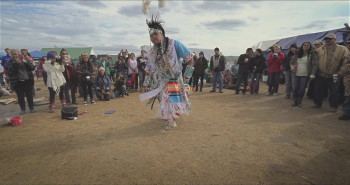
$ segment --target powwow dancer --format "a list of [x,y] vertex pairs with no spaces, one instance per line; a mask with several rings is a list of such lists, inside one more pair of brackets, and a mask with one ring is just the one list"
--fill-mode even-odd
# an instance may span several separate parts
[[186,62],[190,61],[195,54],[180,42],[169,38],[165,37],[165,33],[161,23],[164,23],[157,17],[152,17],[151,21],[147,21],[151,42],[155,45],[150,50],[146,67],[148,70],[148,75],[155,75],[154,83],[151,84],[150,91],[140,95],[140,101],[149,100],[146,104],[152,104],[152,109],[155,100],[158,99],[160,104],[157,116],[162,117],[165,121],[166,125],[164,129],[168,130],[172,127],[177,127],[175,120],[181,114],[188,114],[190,109],[190,103],[184,87],[184,84],[182,76],[182,59]]

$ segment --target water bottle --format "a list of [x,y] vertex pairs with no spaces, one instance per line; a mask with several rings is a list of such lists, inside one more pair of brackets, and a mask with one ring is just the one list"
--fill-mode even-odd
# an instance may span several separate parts
[[338,74],[333,74],[333,81],[335,84],[338,80]]

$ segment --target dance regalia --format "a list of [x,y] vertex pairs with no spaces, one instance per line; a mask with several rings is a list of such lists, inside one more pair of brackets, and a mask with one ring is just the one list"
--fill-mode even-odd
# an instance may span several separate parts
[[165,38],[163,44],[159,46],[155,46],[150,50],[146,66],[146,70],[150,72],[150,76],[155,76],[153,83],[150,83],[151,87],[149,92],[141,94],[140,99],[141,101],[148,100],[147,104],[153,104],[156,99],[160,100],[159,101],[158,113],[157,116],[159,116],[166,120],[176,118],[181,114],[188,114],[190,109],[190,103],[185,89],[183,80],[182,75],[182,62],[184,59],[187,63],[194,55],[190,50],[179,41]]

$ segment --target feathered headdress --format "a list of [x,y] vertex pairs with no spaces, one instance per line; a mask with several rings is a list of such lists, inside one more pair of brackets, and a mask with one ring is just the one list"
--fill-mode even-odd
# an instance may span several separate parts
[[162,24],[165,22],[161,20],[159,16],[153,15],[152,16],[150,21],[146,19],[146,22],[150,30],[153,29],[162,31],[164,38],[165,36],[165,32],[162,26]]

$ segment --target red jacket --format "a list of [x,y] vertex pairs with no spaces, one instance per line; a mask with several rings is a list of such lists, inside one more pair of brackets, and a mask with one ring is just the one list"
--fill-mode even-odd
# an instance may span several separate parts
[[269,73],[274,72],[280,72],[281,70],[281,66],[283,63],[284,59],[284,55],[283,53],[279,53],[278,57],[275,58],[274,55],[274,53],[271,53],[269,56],[267,61],[268,65],[268,71]]

